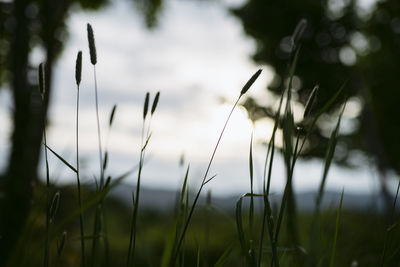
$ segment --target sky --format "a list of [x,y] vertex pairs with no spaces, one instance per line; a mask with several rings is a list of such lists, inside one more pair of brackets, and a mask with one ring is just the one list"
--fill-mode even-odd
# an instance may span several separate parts
[[[108,175],[116,176],[138,164],[141,139],[143,101],[147,91],[153,99],[157,91],[161,92],[159,105],[152,119],[150,131],[152,135],[147,149],[142,181],[144,187],[175,189],[180,186],[186,168],[179,165],[180,158],[184,155],[185,165],[190,164],[189,184],[195,189],[199,185],[225,120],[242,87],[254,72],[260,68],[264,71],[248,93],[268,105],[275,100],[265,89],[272,76],[272,67],[253,64],[251,57],[256,43],[245,36],[240,22],[230,15],[226,7],[241,4],[242,0],[228,0],[215,2],[171,0],[166,3],[157,28],[150,30],[145,28],[142,19],[127,1],[115,1],[113,5],[99,12],[74,12],[68,20],[69,36],[63,53],[54,68],[54,91],[49,112],[48,145],[74,164],[76,87],[74,78],[76,53],[81,49],[83,53],[83,71],[80,92],[80,149],[82,176],[85,183],[92,183],[99,169],[94,92],[93,68],[90,63],[85,24],[90,23],[94,29],[98,59],[96,71],[99,96],[101,128],[103,148],[109,151]],[[218,150],[209,174],[217,176],[204,188],[220,195],[249,192],[249,169],[248,165],[250,138],[254,136],[255,187],[259,188],[267,148],[262,144],[271,134],[272,122],[266,119],[253,124],[249,121],[245,109],[239,106],[234,112]],[[369,193],[376,190],[377,183],[373,168],[347,170],[334,166],[331,170],[327,183],[327,189],[339,191],[344,190],[358,193]],[[295,173],[294,186],[297,191],[315,190],[319,184],[322,173],[323,163],[317,160],[298,162]],[[75,182],[75,176],[52,156],[50,170],[53,182],[66,183]],[[283,160],[278,156],[273,168],[272,190],[281,191],[285,182]],[[7,151],[7,136],[9,132],[8,110],[3,107],[0,111],[0,121],[5,127],[0,129],[0,151]],[[113,126],[109,131],[108,120],[113,104],[118,104]],[[39,49],[33,53],[31,61],[38,65],[43,59],[43,53]],[[10,97],[2,90],[0,94],[0,103],[9,103]],[[135,185],[137,176],[131,175],[125,182]],[[294,107],[300,115],[303,107]],[[0,166],[4,166],[5,158],[1,157]]]

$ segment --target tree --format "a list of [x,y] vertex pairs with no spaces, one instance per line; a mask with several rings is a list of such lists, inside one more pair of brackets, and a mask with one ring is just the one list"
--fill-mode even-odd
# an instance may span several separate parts
[[[361,110],[346,118],[349,124],[338,145],[342,153],[336,157],[336,161],[343,165],[351,165],[354,151],[361,151],[376,163],[383,178],[387,170],[394,170],[400,174],[400,143],[397,138],[400,134],[400,120],[397,114],[398,99],[400,99],[400,90],[397,76],[400,69],[400,1],[378,1],[369,7],[361,6],[355,0],[331,1],[327,0],[319,1],[308,0],[304,1],[276,0],[250,0],[241,7],[231,10],[241,21],[246,33],[256,41],[256,51],[253,56],[254,61],[271,65],[275,71],[275,78],[267,89],[276,94],[280,94],[284,87],[288,58],[293,46],[290,36],[296,24],[304,17],[309,23],[303,35],[299,60],[296,71],[296,82],[293,89],[299,103],[304,106],[310,92],[315,85],[319,84],[320,88],[314,110],[318,110],[333,96],[340,86],[347,81],[344,91],[327,114],[337,114],[340,104],[347,98]],[[309,144],[303,154],[304,158],[324,157],[328,136],[326,129],[327,121],[322,119],[310,137]],[[245,104],[252,120],[273,116],[272,107],[265,107],[259,104],[257,99],[248,98]],[[387,192],[385,185],[382,178],[382,191]],[[299,120],[299,125],[306,122]]]
[[[47,109],[51,95],[52,67],[62,51],[65,33],[67,33],[66,19],[69,15],[72,8],[77,6],[84,9],[97,10],[109,4],[108,0],[17,0],[0,2],[0,89],[7,87],[12,91],[12,133],[9,160],[5,173],[0,176],[0,266],[6,265],[7,259],[19,238],[22,229],[29,213],[32,196],[33,184],[38,182],[37,174],[43,131],[47,114]],[[43,103],[40,96],[36,78],[37,66],[32,66],[29,61],[29,56],[33,48],[41,47],[45,51],[46,59],[46,91]],[[132,0],[132,2],[144,17],[147,26],[152,27],[156,25],[157,14],[162,10],[162,0]]]

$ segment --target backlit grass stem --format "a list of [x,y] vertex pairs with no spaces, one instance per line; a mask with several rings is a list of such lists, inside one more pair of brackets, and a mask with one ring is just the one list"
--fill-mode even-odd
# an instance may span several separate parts
[[81,248],[81,257],[82,267],[86,266],[85,238],[84,229],[84,224],[82,204],[82,197],[80,179],[79,155],[79,115],[80,85],[81,81],[82,63],[82,53],[80,50],[77,55],[75,73],[76,84],[77,88],[76,109],[76,169],[77,187],[78,193],[79,215],[80,234]]
[[250,198],[249,219],[249,229],[250,243],[250,247],[249,251],[252,257],[253,255],[254,257],[253,241],[254,235],[253,237],[254,231],[254,200],[253,193],[254,195],[253,188],[254,181],[253,172],[253,133],[251,136],[249,154],[249,168],[250,186],[250,190],[251,194]]
[[[98,94],[98,90],[96,72],[97,57],[95,41],[93,29],[91,25],[87,23],[87,32],[89,48],[90,58],[91,63],[93,66],[95,97],[96,118],[97,124],[98,146],[99,156],[100,178],[100,182],[98,190],[102,190],[104,186],[104,169],[102,147],[100,122],[99,113]],[[102,223],[101,221],[103,218],[102,214],[103,210],[103,203],[104,197],[99,200],[99,201],[95,210],[94,220],[93,235],[92,245],[91,266],[95,266],[98,260],[97,252],[102,229]]]
[[329,267],[334,267],[336,251],[337,241],[339,229],[341,215],[343,200],[344,192],[344,188],[342,191],[338,209],[337,213],[335,229],[334,238],[332,247],[332,251],[331,256],[330,263]]
[[189,212],[179,239],[178,244],[173,253],[172,261],[170,265],[172,267],[175,263],[183,242],[194,211],[199,198],[203,188],[210,180],[206,180],[212,163],[219,145],[225,130],[232,114],[234,110],[241,98],[249,89],[262,72],[260,68],[248,81],[244,86],[241,91],[239,96],[233,106],[227,118],[219,136],[217,142],[215,146],[208,164],[199,189],[195,197],[192,205]]
[[44,150],[45,157],[46,173],[46,224],[45,222],[46,229],[45,246],[43,266],[48,267],[49,265],[50,249],[49,238],[50,216],[49,193],[50,195],[49,168],[47,150],[46,122],[46,118],[44,110],[46,109],[44,100],[46,92],[46,86],[45,79],[46,81],[45,72],[45,63],[41,63],[38,70],[39,90],[42,99],[43,115],[43,128]]
[[101,134],[100,125],[98,97],[98,90],[96,72],[97,57],[96,48],[93,30],[91,25],[87,23],[87,30],[89,47],[90,57],[91,62],[93,66],[94,81],[95,89],[95,96],[96,118],[97,123],[98,145],[99,155],[100,167],[100,187],[101,189],[104,184],[103,164],[102,151]]
[[[131,225],[129,246],[128,249],[127,263],[127,267],[133,266],[134,262],[136,243],[137,220],[139,205],[140,189],[142,173],[145,154],[147,145],[151,136],[150,131],[150,122],[149,127],[147,131],[146,137],[144,140],[144,132],[146,124],[146,119],[149,109],[149,103],[150,95],[147,91],[145,98],[143,110],[143,119],[142,128],[141,145],[140,154],[138,175],[136,189],[136,194],[132,193],[133,209]],[[153,106],[151,110],[151,119],[155,110],[157,103],[153,101]],[[158,93],[155,99],[158,103],[159,93]]]
[[[293,197],[292,182],[295,160],[293,160],[293,150],[292,143],[294,124],[293,120],[293,116],[291,108],[291,89],[294,73],[297,65],[297,61],[299,56],[300,47],[298,47],[295,52],[293,59],[293,61],[289,66],[289,84],[283,95],[286,93],[287,98],[286,99],[284,119],[283,126],[283,137],[284,149],[283,153],[285,161],[287,179],[279,211],[273,238],[272,243],[275,248],[276,249],[279,238],[280,229],[285,211],[287,200]],[[276,257],[274,257],[272,262],[275,266],[279,266],[279,259]]]
[[385,259],[388,247],[388,243],[390,238],[389,233],[395,228],[393,227],[397,225],[395,224],[393,224],[394,217],[396,209],[396,204],[399,193],[400,185],[400,180],[398,183],[396,192],[391,211],[389,226],[387,228],[385,232],[385,236],[384,241],[383,248],[380,260],[380,264],[379,266],[383,267],[385,264]]
[[[265,229],[265,225],[267,224],[270,241],[271,248],[273,253],[272,257],[274,262],[277,258],[277,253],[276,246],[274,246],[273,233],[274,230],[273,227],[270,203],[269,202],[269,197],[270,187],[272,176],[272,169],[274,157],[275,147],[275,139],[277,128],[278,130],[280,111],[282,106],[283,100],[283,95],[282,93],[280,100],[277,112],[276,111],[274,126],[270,140],[268,145],[267,154],[265,160],[263,175],[263,184],[264,206],[263,213],[259,246],[258,266],[261,266],[262,255],[263,241]],[[268,165],[268,178],[267,177],[267,165]],[[269,161],[269,166],[268,163],[268,159]]]

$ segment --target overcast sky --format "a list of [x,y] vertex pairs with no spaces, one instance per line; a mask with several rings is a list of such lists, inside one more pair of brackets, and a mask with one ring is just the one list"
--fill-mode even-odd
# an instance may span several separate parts
[[[191,165],[190,183],[194,186],[199,184],[223,124],[244,83],[259,68],[265,70],[248,93],[267,104],[273,100],[265,89],[272,76],[270,67],[253,64],[250,57],[255,48],[254,42],[244,36],[242,26],[226,9],[227,4],[239,4],[244,1],[227,1],[220,3],[168,0],[160,19],[159,26],[153,30],[147,30],[131,5],[125,1],[117,1],[107,9],[95,13],[75,12],[68,21],[70,36],[60,59],[55,66],[54,91],[49,117],[48,144],[74,164],[75,99],[76,95],[74,72],[76,55],[79,50],[83,51],[83,71],[81,89],[80,130],[80,151],[87,183],[92,182],[94,175],[98,175],[98,166],[96,124],[94,97],[93,69],[89,62],[86,29],[88,21],[94,28],[98,58],[97,71],[103,144],[108,144],[109,157],[109,174],[116,175],[123,173],[138,162],[141,139],[142,107],[145,94],[148,90],[153,98],[157,91],[162,92],[159,105],[151,124],[152,135],[146,156],[148,160],[143,171],[143,185],[152,187],[177,188],[185,171],[179,167],[179,159],[184,153],[185,162]],[[209,175],[218,175],[207,187],[217,194],[244,193],[249,190],[248,159],[250,138],[252,131],[255,138],[255,175],[259,185],[266,149],[261,143],[271,134],[271,121],[263,120],[254,125],[249,121],[245,110],[239,106],[234,113],[214,161]],[[373,169],[347,171],[334,166],[327,181],[328,189],[360,192],[370,192],[376,184],[372,178]],[[295,187],[298,191],[318,188],[323,162],[316,161],[298,163],[295,178]],[[75,176],[53,159],[50,169],[52,179],[61,182],[75,181]],[[6,126],[0,129],[0,150],[5,155],[9,130],[7,114],[8,110],[4,107],[0,112],[0,122]],[[275,166],[272,186],[273,190],[280,190],[285,183],[282,160],[277,160]],[[118,104],[114,125],[109,135],[108,118],[113,104]],[[38,63],[44,58],[40,51],[36,51],[31,61]],[[7,103],[9,99],[3,91],[0,96],[0,103]],[[127,181],[134,184],[136,176],[132,175]],[[4,166],[4,156],[0,161]]]

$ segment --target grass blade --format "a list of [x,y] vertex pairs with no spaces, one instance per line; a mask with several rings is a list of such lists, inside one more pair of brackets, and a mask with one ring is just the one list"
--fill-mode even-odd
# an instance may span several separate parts
[[399,192],[400,186],[400,182],[399,180],[398,184],[395,197],[393,201],[393,203],[391,211],[390,221],[389,225],[386,230],[385,235],[384,241],[383,248],[380,261],[380,266],[383,267],[385,262],[385,257],[387,252],[388,242],[390,237],[389,235],[390,231],[394,229],[392,222],[393,221],[396,208],[396,204]]
[[180,200],[179,205],[182,207],[184,204],[184,200],[185,192],[187,188],[187,182],[189,174],[190,166],[189,164],[188,166],[185,174],[184,181],[181,191],[180,196]]
[[248,245],[246,241],[246,236],[244,230],[242,215],[242,206],[243,200],[246,196],[251,198],[256,197],[261,197],[265,196],[261,194],[247,193],[240,197],[236,204],[235,214],[237,230],[238,232],[240,247],[241,245],[242,255],[246,257],[245,258],[248,265],[249,266],[256,266],[256,261],[254,255],[251,250],[251,246]]
[[[254,200],[253,193],[254,195],[253,188],[253,154],[252,150],[253,144],[253,133],[251,136],[249,154],[249,170],[251,195],[250,198],[249,218],[249,232],[250,240],[251,240],[250,244],[253,244],[254,223]],[[252,245],[250,245],[249,252],[253,257],[254,255],[254,251]]]
[[330,262],[330,267],[334,267],[335,257],[337,240],[339,228],[341,213],[343,200],[344,190],[342,190],[340,201],[337,213],[336,221],[334,238],[333,243],[332,252]]
[[234,245],[233,244],[229,246],[218,259],[216,263],[215,262],[214,267],[221,267],[225,265],[229,256],[231,253],[233,249]]
[[347,82],[346,80],[338,90],[321,109],[314,118],[311,123],[311,124],[306,133],[306,135],[294,160],[295,161],[296,161],[305,144],[305,142],[308,138],[310,136],[311,132],[319,118],[324,113],[332,106],[336,99],[337,99],[344,89]]
[[325,164],[321,183],[319,189],[316,201],[316,211],[319,212],[320,207],[326,182],[327,177],[333,158],[337,142],[338,132],[339,134],[340,125],[342,117],[346,104],[343,105],[343,106],[336,125],[334,130],[331,135],[330,141],[328,147],[327,154],[325,160]]
[[245,256],[247,264],[248,263],[252,262],[251,261],[250,255],[248,253],[249,249],[248,251],[247,243],[246,243],[244,230],[242,218],[242,202],[246,194],[242,196],[241,196],[237,202],[236,205],[236,213],[235,211],[236,218],[236,222],[239,239],[239,242],[241,247],[242,255]]
[[200,267],[200,248],[198,248],[197,255],[197,265],[195,266]]
[[249,89],[261,73],[261,68],[250,78],[241,91],[239,96],[233,106],[230,112],[220,133],[219,137],[215,146],[207,167],[205,173],[203,177],[202,182],[193,202],[192,206],[190,210],[187,218],[177,246],[172,259],[171,266],[173,266],[175,262],[180,249],[182,244],[188,227],[198,200],[200,196],[202,190],[207,180],[207,176],[219,145],[228,123],[232,115],[234,110],[241,98]]
[[76,171],[77,184],[78,198],[78,203],[80,212],[79,217],[80,232],[81,250],[81,257],[82,267],[86,267],[86,255],[84,226],[82,204],[82,198],[80,178],[79,161],[79,109],[80,91],[80,87],[82,67],[82,52],[79,50],[76,61],[75,75],[77,87],[76,113]]
[[318,192],[316,198],[316,203],[313,216],[310,237],[310,242],[309,249],[310,251],[308,259],[309,264],[312,265],[316,263],[318,257],[317,252],[318,244],[318,240],[317,235],[319,227],[319,217],[322,200],[326,182],[327,177],[333,158],[335,150],[342,116],[344,111],[345,105],[343,107],[334,130],[332,131],[326,155],[325,160],[324,168],[322,177]]
[[77,170],[69,163],[67,161],[48,146],[45,144],[44,144],[47,149],[51,152],[63,163],[68,167],[74,172],[77,173]]
[[292,158],[293,154],[292,141],[294,130],[294,126],[293,115],[291,109],[291,90],[292,82],[294,74],[296,68],[299,55],[300,47],[297,49],[293,59],[293,63],[291,64],[289,74],[289,85],[287,89],[287,95],[285,111],[285,117],[283,130],[284,146],[284,155],[285,159],[287,176],[287,180],[284,192],[282,198],[280,210],[278,216],[276,227],[275,231],[274,242],[278,241],[281,226],[286,205],[288,199],[293,198],[292,183],[292,179],[294,167],[294,162],[295,162]]
[[[134,222],[135,218],[135,210],[132,211],[132,215],[130,231],[130,237],[128,251],[127,263],[127,267],[129,267],[131,264],[132,252],[134,241],[133,242],[134,237],[135,229],[136,226]],[[136,207],[135,202],[136,204],[135,196],[133,192],[132,193],[132,202],[133,210]]]
[[[47,116],[43,115],[43,131],[44,151],[45,155],[46,175],[46,220],[45,224],[46,230],[45,244],[43,266],[48,267],[49,265],[50,252],[49,235],[50,219],[49,215],[50,211],[49,203],[50,185],[48,157],[47,148],[46,124],[46,117]],[[46,90],[47,84],[46,86],[45,67],[45,63],[41,63],[38,70],[39,90],[41,95],[43,111],[46,109],[44,100],[45,98]]]

